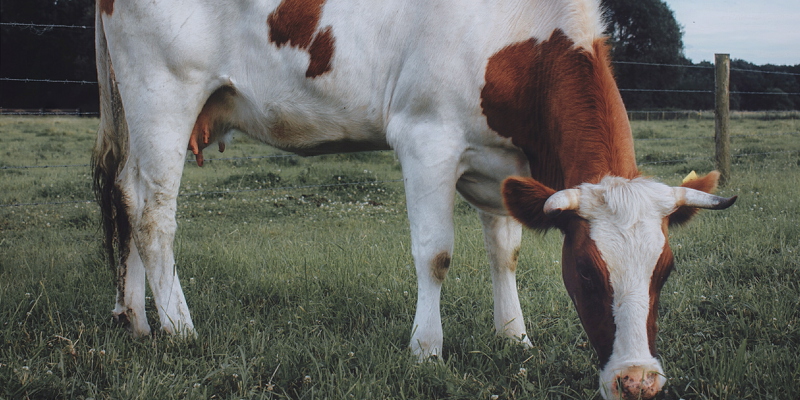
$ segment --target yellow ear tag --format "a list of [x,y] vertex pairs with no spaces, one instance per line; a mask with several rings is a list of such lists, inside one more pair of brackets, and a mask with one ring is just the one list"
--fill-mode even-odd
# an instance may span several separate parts
[[694,170],[693,170],[682,180],[682,184],[693,180],[698,179],[698,176]]

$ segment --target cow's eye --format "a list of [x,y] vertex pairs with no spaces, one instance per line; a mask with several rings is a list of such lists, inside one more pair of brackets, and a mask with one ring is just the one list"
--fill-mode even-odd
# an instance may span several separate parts
[[584,284],[593,284],[598,276],[595,266],[592,261],[589,257],[580,257],[576,259],[576,269],[581,278],[585,281]]

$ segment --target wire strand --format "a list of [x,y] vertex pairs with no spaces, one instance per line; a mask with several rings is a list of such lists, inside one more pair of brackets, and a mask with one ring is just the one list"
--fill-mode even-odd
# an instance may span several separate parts
[[43,24],[25,23],[3,22],[0,25],[1,26],[21,27],[26,28],[45,28],[43,29],[52,28],[59,28],[82,29],[94,29],[94,26],[80,25],[73,25],[51,24]]
[[637,62],[629,61],[612,61],[613,64],[626,64],[635,65],[658,66],[674,67],[689,68],[713,69],[713,66],[693,65],[670,64],[662,63]]
[[97,81],[75,80],[60,80],[46,79],[24,78],[0,78],[0,81],[21,82],[26,83],[30,83],[34,82],[39,83],[52,83],[75,84],[97,84]]

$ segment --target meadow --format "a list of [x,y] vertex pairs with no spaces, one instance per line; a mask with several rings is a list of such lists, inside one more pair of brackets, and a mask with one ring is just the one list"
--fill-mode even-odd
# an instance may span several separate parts
[[[439,362],[417,363],[407,348],[415,304],[416,287],[400,167],[391,151],[303,158],[288,155],[240,137],[221,155],[206,149],[206,166],[186,165],[179,201],[176,261],[199,337],[183,341],[160,333],[137,341],[113,322],[114,272],[105,264],[89,166],[97,119],[60,117],[0,117],[0,399],[599,399],[597,360],[560,279],[560,233],[524,233],[517,284],[533,348],[526,349],[495,336],[492,321],[491,281],[477,214],[461,198],[456,205],[456,248],[443,291],[444,350]],[[668,380],[661,399],[798,399],[800,389],[800,120],[741,118],[732,121],[733,176],[717,193],[740,198],[729,210],[701,213],[687,226],[670,230],[677,268],[662,291],[658,347]],[[693,169],[701,175],[713,169],[713,120],[632,121],[638,160],[643,173],[675,186]],[[157,316],[150,300],[147,313],[155,329]]]

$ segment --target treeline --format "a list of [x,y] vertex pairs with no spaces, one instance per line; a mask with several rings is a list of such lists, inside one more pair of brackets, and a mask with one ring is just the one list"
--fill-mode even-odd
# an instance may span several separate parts
[[[4,25],[0,26],[0,77],[56,80],[95,81],[94,52],[94,0],[34,0],[16,1],[2,0],[0,4],[0,14],[3,23],[32,23],[46,25],[66,25],[89,26],[89,29],[54,27],[28,27]],[[699,68],[690,68],[616,63],[615,69],[620,89],[692,90],[710,91],[714,89],[714,71],[710,63],[693,64],[684,58],[680,29],[671,10],[661,0],[604,0],[610,22],[609,32],[614,48],[614,59],[619,61],[673,64]],[[732,62],[731,90],[742,92],[763,92],[771,94],[731,94],[731,105],[734,110],[800,110],[800,75],[743,72],[738,70],[751,70],[800,74],[800,66],[758,66],[735,58]],[[78,108],[91,113],[98,110],[98,92],[95,84],[0,81],[0,108]],[[628,110],[658,110],[662,109],[713,110],[714,96],[710,93],[622,91]]]

